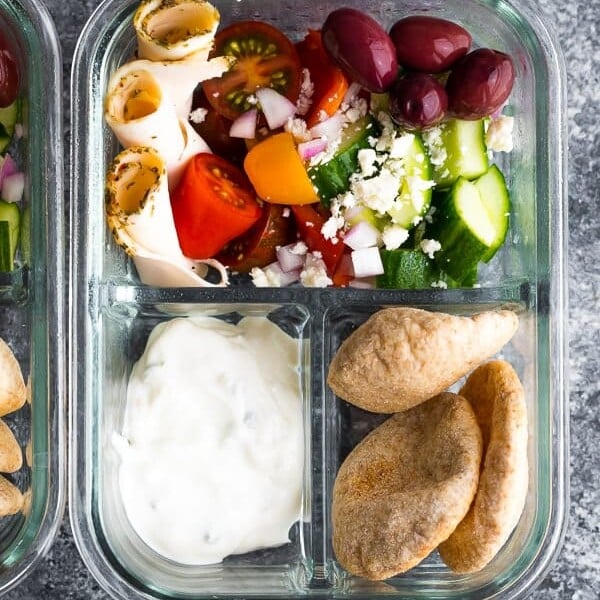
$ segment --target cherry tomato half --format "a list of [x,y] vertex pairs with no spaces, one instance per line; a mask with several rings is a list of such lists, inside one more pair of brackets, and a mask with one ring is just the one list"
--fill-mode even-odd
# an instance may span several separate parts
[[206,141],[212,152],[228,160],[237,166],[242,166],[244,158],[247,152],[246,145],[242,139],[238,138],[233,138],[228,134],[231,128],[232,122],[216,112],[207,100],[201,85],[198,85],[194,92],[192,104],[192,110],[199,108],[203,108],[207,110],[205,118],[199,123],[190,122],[195,131]]
[[295,240],[295,233],[294,220],[291,215],[284,217],[284,211],[290,211],[285,206],[265,203],[261,219],[244,234],[228,243],[216,257],[221,262],[235,271],[245,274],[255,267],[264,267],[276,261],[276,253],[277,247],[287,245]]
[[295,45],[301,62],[302,67],[308,68],[314,87],[311,106],[305,117],[308,127],[316,125],[322,118],[322,112],[326,116],[332,116],[341,105],[349,84],[343,72],[332,62],[323,46],[320,31],[310,29],[305,38]]
[[319,251],[330,275],[335,272],[344,252],[345,247],[340,239],[335,243],[330,239],[326,239],[321,232],[323,226],[326,220],[316,209],[317,205],[309,205],[307,204],[290,206],[294,215],[298,232],[301,238],[312,252]]
[[242,113],[253,107],[252,96],[257,89],[263,87],[270,87],[295,103],[298,99],[301,82],[301,71],[299,59],[294,45],[284,34],[274,27],[266,23],[255,21],[247,21],[233,24],[220,31],[216,36],[212,56],[232,56],[237,60],[232,68],[222,76],[205,81],[203,87],[208,100],[218,113],[229,119],[234,119]]
[[184,255],[190,258],[200,259],[212,257],[222,249],[225,244],[248,230],[261,217],[262,208],[257,201],[254,191],[242,171],[221,157],[208,153],[201,153],[194,156],[187,165],[182,178],[172,195],[171,200],[174,219],[180,245]]

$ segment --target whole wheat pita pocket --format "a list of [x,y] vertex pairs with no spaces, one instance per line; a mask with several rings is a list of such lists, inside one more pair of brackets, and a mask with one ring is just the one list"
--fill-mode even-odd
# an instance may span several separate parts
[[20,366],[12,351],[3,339],[0,337],[0,416],[3,416],[21,408],[25,402],[27,393]]
[[330,364],[327,381],[332,390],[343,399],[363,409],[378,413],[392,413],[406,410],[443,391],[482,362],[496,353],[512,338],[518,327],[518,317],[513,311],[504,310],[483,312],[470,317],[465,317],[404,307],[394,307],[378,311],[344,341]]
[[440,545],[439,552],[445,563],[455,572],[466,573],[478,571],[490,562],[506,542],[511,533],[517,525],[524,506],[528,487],[527,432],[527,413],[524,390],[516,373],[510,364],[504,361],[496,360],[481,366],[471,374],[460,393],[470,402],[482,431],[484,456],[478,489],[473,504],[465,518],[450,537]]
[[482,450],[481,433],[470,404],[458,395],[444,393],[407,411],[394,415],[370,433],[348,456],[340,468],[333,488],[332,509],[332,538],[335,555],[340,564],[352,574],[374,580],[385,579],[412,568],[447,538],[468,511],[477,488]]

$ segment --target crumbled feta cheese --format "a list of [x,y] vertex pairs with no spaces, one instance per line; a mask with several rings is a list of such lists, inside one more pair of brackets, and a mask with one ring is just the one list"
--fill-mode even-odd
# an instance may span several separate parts
[[290,253],[301,256],[306,254],[308,252],[308,248],[306,244],[302,241],[299,241],[290,248]]
[[488,149],[497,152],[511,152],[513,148],[513,140],[512,136],[514,125],[514,117],[502,115],[497,118],[491,120],[486,135],[486,142]]
[[280,275],[276,272],[268,268],[262,269],[258,267],[254,267],[250,273],[253,283],[256,287],[281,287],[281,282]]
[[407,154],[414,140],[414,134],[407,133],[393,139],[390,147],[389,152],[390,158],[404,158]]
[[368,148],[370,149],[360,149],[357,156],[361,171],[364,177],[369,177],[375,174],[377,170],[376,161],[377,159],[377,155],[374,149]]
[[444,164],[448,157],[446,149],[444,146],[442,136],[442,126],[439,126],[423,131],[423,138],[428,148],[432,166],[438,167]]
[[382,240],[387,250],[393,250],[399,248],[408,238],[409,234],[408,230],[398,225],[389,225],[384,228],[382,235]]
[[359,202],[381,214],[385,213],[393,207],[397,194],[399,184],[398,179],[388,168],[383,167],[376,176],[366,180],[360,180],[356,181],[351,184],[351,191]]
[[314,85],[311,79],[309,70],[306,68],[302,68],[302,82],[299,97],[296,106],[298,114],[302,116],[306,115],[312,104],[312,97],[314,93]]
[[309,141],[312,137],[311,133],[308,130],[306,121],[302,119],[290,117],[287,121],[284,126],[285,131],[292,134],[296,142],[302,142]]
[[258,103],[258,99],[257,98],[254,94],[251,94],[246,97],[246,101],[251,105],[255,105]]
[[321,122],[322,122],[328,119],[329,117],[328,113],[324,110],[322,109],[318,112],[317,117],[318,121]]
[[321,229],[321,233],[325,239],[337,241],[337,234],[339,230],[343,228],[345,224],[345,219],[341,216],[334,216],[332,215],[323,225]]
[[322,259],[316,256],[317,253],[308,253],[306,256],[306,260],[305,265],[300,274],[300,282],[306,287],[326,287],[333,284],[332,280],[328,276],[326,266]]
[[431,285],[432,288],[447,289],[448,286],[446,282],[442,280],[437,280],[439,281],[432,282]]
[[420,243],[420,247],[423,253],[427,255],[430,259],[434,259],[434,255],[437,251],[441,250],[441,245],[439,241],[432,239],[422,239]]
[[203,123],[209,111],[205,108],[200,107],[190,112],[189,116],[189,120],[193,123],[198,124]]
[[291,212],[289,207],[284,207],[282,211],[282,217],[287,218],[290,216]]

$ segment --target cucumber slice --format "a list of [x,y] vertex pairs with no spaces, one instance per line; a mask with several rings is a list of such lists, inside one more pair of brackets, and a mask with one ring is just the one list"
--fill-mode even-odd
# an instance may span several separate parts
[[328,206],[332,198],[349,190],[350,186],[350,176],[358,170],[358,153],[360,149],[370,148],[369,138],[378,136],[378,129],[375,122],[370,116],[366,116],[351,124],[343,130],[340,145],[331,159],[326,162],[308,168],[308,175],[316,189],[322,203]]
[[380,253],[385,272],[377,278],[377,287],[388,289],[418,289],[431,287],[432,283],[440,280],[440,271],[436,264],[420,250],[403,249],[389,250],[381,249]]
[[495,236],[488,251],[483,257],[483,261],[489,262],[504,242],[508,230],[509,222],[509,214],[511,209],[510,196],[503,174],[496,165],[492,165],[484,175],[477,179],[474,183],[478,190],[481,200],[487,211],[495,229]]
[[496,229],[481,199],[477,186],[460,176],[450,190],[435,214],[435,220],[427,236],[440,242],[441,250],[436,253],[435,260],[439,267],[460,284],[471,278],[471,274],[476,270],[478,264],[489,252],[497,237]]
[[17,120],[19,111],[19,104],[17,99],[8,107],[0,108],[0,124],[2,128],[0,131],[0,152],[3,152],[9,146]]
[[414,134],[413,141],[404,158],[405,177],[403,179],[399,194],[400,205],[387,212],[394,224],[398,224],[406,229],[412,229],[427,212],[431,203],[432,191],[432,167],[423,141],[419,135]]
[[459,177],[471,180],[481,176],[487,171],[489,165],[485,137],[484,120],[471,121],[452,119],[437,127],[423,132],[423,138],[433,166],[433,179],[438,187],[446,188],[452,186]]
[[14,264],[14,260],[19,237],[20,225],[20,212],[17,205],[0,200],[0,271],[12,271]]

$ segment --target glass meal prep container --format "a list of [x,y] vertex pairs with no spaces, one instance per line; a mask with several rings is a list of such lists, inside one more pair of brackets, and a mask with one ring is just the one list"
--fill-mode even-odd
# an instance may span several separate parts
[[24,508],[16,515],[0,518],[0,594],[15,586],[29,574],[50,546],[59,528],[64,510],[66,441],[64,415],[66,401],[65,370],[66,285],[63,229],[62,88],[62,67],[58,39],[49,12],[35,0],[0,0],[0,30],[4,48],[9,48],[17,63],[20,76],[17,122],[22,135],[14,135],[7,149],[24,175],[23,199],[19,202],[21,217],[21,239],[13,270],[0,272],[0,337],[6,341],[18,360],[25,380],[30,386],[30,400],[19,410],[3,418],[14,433],[23,451],[23,467],[13,475],[5,475],[24,493]]
[[[218,1],[212,2],[221,13],[221,25],[248,19],[262,19],[284,30],[293,41],[301,38],[308,28],[319,28],[328,13],[339,6],[352,6],[371,14],[386,28],[404,15],[428,12],[457,21],[473,34],[475,44],[504,50],[515,59],[517,77],[508,108],[515,118],[514,150],[502,162],[513,198],[510,230],[504,247],[481,276],[481,287],[466,289],[384,290],[232,287],[226,288],[156,288],[140,284],[131,261],[113,240],[105,221],[104,196],[106,169],[120,148],[103,119],[104,97],[110,75],[136,52],[131,19],[139,0],[108,0],[101,4],[83,31],[76,52],[73,71],[72,214],[73,251],[71,337],[70,513],[74,534],[85,563],[104,588],[117,598],[353,597],[426,598],[523,598],[540,581],[560,547],[566,523],[568,430],[565,349],[566,170],[564,69],[556,43],[532,8],[511,2],[474,0],[356,2]],[[489,566],[474,575],[453,575],[434,554],[407,573],[378,583],[350,576],[336,563],[331,544],[330,498],[335,475],[345,456],[383,417],[366,413],[336,398],[325,382],[327,367],[343,339],[379,308],[392,305],[406,305],[461,314],[508,306],[520,313],[520,330],[501,354],[514,365],[524,384],[528,402],[530,482],[525,510],[513,535]],[[153,327],[175,316],[216,315],[234,323],[243,315],[266,316],[299,341],[305,437],[302,513],[285,546],[231,557],[216,566],[189,566],[167,560],[145,545],[129,523],[118,490],[118,458],[112,436],[122,428],[128,377]]]

